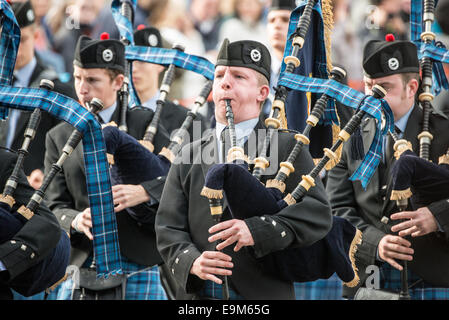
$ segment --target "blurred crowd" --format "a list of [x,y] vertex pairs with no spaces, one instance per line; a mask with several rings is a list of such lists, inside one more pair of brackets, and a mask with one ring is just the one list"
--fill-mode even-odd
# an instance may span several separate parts
[[[248,39],[260,41],[270,47],[267,35],[267,12],[272,0],[138,0],[134,20],[134,28],[142,24],[159,28],[167,48],[178,42],[185,47],[187,53],[202,56],[214,62],[218,48],[224,38],[234,41]],[[348,84],[359,91],[363,89],[361,64],[362,50],[365,43],[372,39],[384,39],[386,34],[391,33],[398,39],[409,39],[410,0],[332,0],[334,22],[331,36],[332,46],[331,60],[333,64],[345,67],[348,73]],[[108,32],[111,38],[119,39],[119,33],[111,13],[111,0],[32,0],[39,26],[38,39],[36,43],[37,54],[60,74],[60,79],[67,82],[71,81],[73,69],[73,54],[78,37],[83,34],[98,39],[103,32]],[[187,71],[182,77],[182,81],[176,85],[171,97],[182,105],[188,105],[202,86],[202,77]],[[435,21],[435,31],[439,39],[445,41],[445,35],[440,26]]]

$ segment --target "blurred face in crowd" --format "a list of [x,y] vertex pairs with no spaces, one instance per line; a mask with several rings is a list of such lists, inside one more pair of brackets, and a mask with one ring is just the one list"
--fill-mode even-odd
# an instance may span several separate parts
[[87,69],[81,68],[75,65],[74,68],[74,83],[77,96],[81,104],[86,107],[85,103],[90,102],[93,98],[97,98],[103,101],[105,109],[113,105],[116,100],[118,90],[121,88],[124,78],[123,74],[112,77],[110,72],[105,69],[97,68]]
[[50,8],[51,4],[51,0],[30,0],[34,12],[37,19],[38,20],[42,19],[47,13]]
[[219,0],[192,0],[190,8],[191,13],[196,20],[199,21],[205,21],[213,19],[218,16],[219,12]]
[[252,23],[257,22],[260,18],[262,14],[263,8],[263,4],[261,0],[238,0],[236,4],[236,10],[237,14],[241,20]]
[[291,12],[288,10],[271,10],[268,14],[267,19],[267,23],[268,39],[270,44],[272,48],[283,53],[285,48],[285,45],[287,38],[289,22]]
[[386,90],[387,94],[384,98],[392,110],[395,120],[396,121],[406,114],[413,105],[415,99],[415,95],[418,89],[418,81],[415,79],[405,80],[401,74],[396,74],[388,76],[372,79],[365,76],[364,78],[365,88],[365,94],[371,94],[372,87],[377,84]]
[[90,25],[97,17],[104,4],[104,0],[76,0],[74,5],[68,7],[68,13],[72,16],[74,20],[79,22],[82,25]]
[[21,29],[21,38],[16,60],[15,69],[19,70],[31,61],[34,56],[34,48],[36,33],[36,28],[34,24],[28,26]]
[[134,61],[132,69],[132,78],[134,86],[140,98],[142,99],[146,92],[153,90],[158,88],[159,78],[160,73],[164,71],[164,66],[160,65],[138,61]]
[[226,115],[225,100],[231,100],[231,104],[234,115],[234,121],[237,123],[254,118],[259,116],[261,104],[267,97],[269,93],[269,87],[266,80],[263,75],[252,69],[241,67],[216,66],[213,87],[213,98],[215,105],[215,116],[217,121],[223,124],[227,124]]

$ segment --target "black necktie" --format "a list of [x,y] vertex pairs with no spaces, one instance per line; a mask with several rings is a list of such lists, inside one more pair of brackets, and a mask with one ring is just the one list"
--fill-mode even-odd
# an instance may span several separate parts
[[219,159],[220,162],[225,163],[226,161],[228,151],[230,148],[230,141],[229,128],[227,125],[222,131],[220,135],[220,143],[221,153],[222,159]]

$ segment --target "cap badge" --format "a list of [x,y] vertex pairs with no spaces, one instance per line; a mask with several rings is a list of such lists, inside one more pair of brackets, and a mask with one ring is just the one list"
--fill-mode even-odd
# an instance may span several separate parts
[[158,39],[156,35],[152,34],[148,36],[148,42],[150,46],[154,47],[158,45]]
[[35,17],[33,12],[30,8],[30,10],[28,10],[26,14],[28,21],[33,21]]
[[112,50],[108,49],[105,49],[102,53],[102,57],[105,62],[111,62],[113,58],[114,54],[113,54]]
[[260,61],[262,57],[261,52],[257,49],[253,49],[252,51],[251,49],[250,55],[251,59],[255,62],[259,62]]
[[390,58],[388,61],[388,67],[392,70],[397,70],[399,67],[399,62],[397,58]]

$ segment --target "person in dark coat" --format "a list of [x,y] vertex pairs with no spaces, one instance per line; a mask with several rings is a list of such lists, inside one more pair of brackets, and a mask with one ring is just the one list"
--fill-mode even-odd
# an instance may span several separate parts
[[[448,217],[449,203],[445,200],[435,202],[423,207],[416,206],[411,202],[405,212],[400,212],[395,202],[390,200],[392,179],[390,171],[395,161],[391,138],[384,139],[385,155],[365,191],[358,181],[351,182],[349,178],[360,164],[360,160],[354,160],[351,156],[350,144],[344,144],[341,161],[330,171],[326,187],[332,205],[333,213],[348,220],[363,232],[363,240],[356,253],[356,261],[361,279],[360,286],[372,286],[372,282],[365,283],[374,267],[380,267],[380,289],[399,292],[400,286],[401,259],[408,262],[410,295],[415,299],[448,299],[449,273]],[[375,84],[382,86],[387,92],[385,99],[392,110],[397,134],[411,143],[415,152],[419,150],[418,135],[422,132],[423,111],[416,98],[419,87],[419,64],[416,45],[408,41],[397,41],[390,35],[387,41],[374,40],[367,43],[363,53],[364,80],[367,94]],[[445,116],[433,112],[430,116],[429,127],[433,138],[430,149],[430,160],[437,163],[438,157],[446,153],[449,146],[449,136],[444,133],[449,126],[449,121]],[[374,137],[376,122],[371,118],[365,118],[361,125],[361,133],[363,138],[364,150],[368,149]],[[355,291],[345,287],[342,294],[350,298],[354,296]],[[400,223],[406,222],[407,227]]]
[[[330,209],[321,180],[307,194],[301,202],[287,207],[274,215],[263,215],[242,220],[233,218],[229,208],[224,209],[221,223],[214,226],[207,198],[200,195],[208,170],[212,164],[222,162],[226,154],[222,148],[221,138],[227,123],[225,115],[225,100],[230,99],[234,115],[238,145],[248,147],[248,156],[252,159],[259,153],[263,142],[251,145],[266,133],[266,129],[259,119],[262,104],[269,94],[270,56],[268,49],[262,44],[254,41],[239,41],[231,43],[225,39],[219,54],[215,70],[213,93],[217,123],[215,130],[185,147],[172,165],[169,172],[156,218],[157,246],[176,285],[177,299],[185,299],[195,297],[201,299],[221,298],[222,276],[227,275],[229,282],[231,299],[295,299],[293,283],[281,279],[275,274],[269,273],[257,259],[273,252],[290,247],[307,246],[324,237],[331,227]],[[285,160],[295,143],[292,133],[278,132],[270,145],[270,168],[262,178],[262,182],[273,177],[279,167],[279,162]],[[286,193],[292,191],[299,181],[301,176],[313,168],[313,160],[305,149],[295,161],[295,172],[287,181]],[[219,239],[224,242],[219,245],[213,244]]]
[[[55,216],[45,205],[41,205],[32,217],[15,233],[11,239],[0,243],[0,300],[9,299],[13,299],[13,294],[11,288],[18,290],[25,294],[33,284],[30,280],[36,282],[41,281],[49,275],[37,273],[34,274],[31,268],[35,267],[45,259],[57,245],[61,235],[61,229]],[[16,211],[20,206],[27,204],[35,190],[28,183],[26,176],[23,171],[19,171],[18,184],[13,196],[16,202],[12,208],[12,211]],[[3,191],[3,189],[12,172],[17,160],[17,156],[14,152],[1,148],[0,149],[0,187]],[[5,230],[4,220],[2,218],[2,230]],[[48,287],[52,286],[55,283],[47,283]],[[67,258],[69,248],[67,246]]]
[[[137,94],[141,101],[141,105],[156,112],[157,103],[160,93],[159,89],[161,76],[165,70],[164,66],[140,61],[133,61],[133,83]],[[168,131],[171,136],[175,131],[181,127],[187,116],[189,110],[185,107],[167,99],[164,104],[161,113],[160,123]],[[158,47],[163,48],[163,40],[158,29],[151,27],[147,27],[140,25],[134,34],[135,45],[140,46]],[[188,132],[190,137],[185,137],[186,143],[200,138],[201,134],[206,128],[206,124],[201,115],[198,113]],[[202,107],[206,108],[206,104]]]
[[[94,40],[82,35],[78,42],[75,54],[74,67],[75,88],[81,104],[84,105],[94,98],[102,100],[105,107],[98,114],[99,122],[120,124],[120,110],[116,94],[122,86],[124,77],[125,48],[120,41],[111,39]],[[88,196],[82,144],[79,144],[70,157],[64,162],[62,171],[57,174],[47,191],[48,206],[53,210],[63,228],[71,233],[72,251],[71,264],[84,268],[88,257],[92,254],[92,226]],[[131,261],[144,267],[153,267],[152,271],[158,275],[157,267],[162,261],[155,244],[154,222],[158,201],[150,196],[153,188],[159,188],[161,180],[147,181],[137,185],[114,185],[112,189],[117,221],[121,254]],[[58,158],[73,129],[68,123],[61,123],[48,133],[46,141],[45,170],[49,171]],[[143,108],[134,108],[127,111],[126,118],[129,135],[141,140],[153,116],[153,111]],[[154,139],[155,152],[159,152],[168,142],[168,133],[161,128]],[[158,280],[154,283],[143,283],[159,292],[159,298],[164,298],[165,294]],[[139,212],[145,215],[145,221],[138,221],[132,212]],[[131,212],[126,209],[133,207]]]
[[[36,56],[34,48],[35,40],[37,29],[33,10],[29,1],[12,3],[12,7],[21,30],[21,40],[17,56],[14,72],[13,86],[22,87],[39,87],[40,81],[43,79],[51,80],[54,84],[54,91],[62,94],[74,99],[77,98],[75,92],[71,86],[59,80],[56,71],[44,65],[40,59]],[[46,112],[42,110],[40,123],[33,141],[30,146],[29,150],[30,154],[26,158],[24,164],[25,175],[29,176],[30,184],[37,189],[42,184],[44,165],[45,141],[45,134],[52,128],[59,123],[59,120]],[[0,144],[14,150],[20,149],[24,138],[24,133],[30,117],[31,113],[30,111],[11,110],[8,119],[4,122],[0,122]]]

